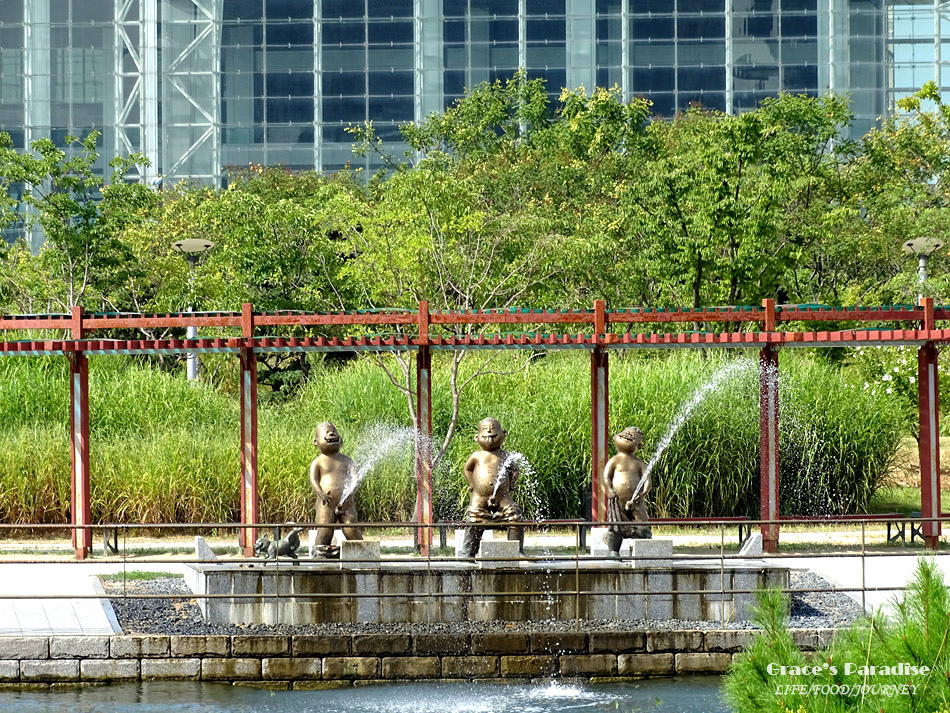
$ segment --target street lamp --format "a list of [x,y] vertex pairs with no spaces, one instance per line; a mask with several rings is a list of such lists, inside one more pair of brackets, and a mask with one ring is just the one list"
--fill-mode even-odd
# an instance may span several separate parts
[[[903,245],[903,252],[918,256],[918,283],[922,285],[927,280],[927,265],[930,256],[944,245],[942,241],[935,238],[923,237],[906,241]],[[918,299],[922,298],[922,294],[918,294]]]
[[[194,281],[194,270],[200,256],[213,247],[213,242],[203,239],[183,239],[173,243],[173,249],[183,254],[189,263],[189,285],[192,286]],[[187,355],[187,376],[189,380],[197,379],[197,354],[190,351]],[[197,326],[189,325],[186,332],[186,336],[189,340],[197,338]],[[193,312],[193,305],[189,304],[187,312]]]

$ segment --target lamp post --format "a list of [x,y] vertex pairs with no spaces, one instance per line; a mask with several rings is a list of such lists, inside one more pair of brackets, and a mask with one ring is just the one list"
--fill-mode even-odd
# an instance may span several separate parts
[[[189,285],[192,286],[194,281],[194,270],[200,256],[213,247],[213,242],[203,239],[183,239],[173,243],[173,249],[183,254],[189,263]],[[189,380],[197,379],[197,353],[189,352],[187,356],[187,376]],[[186,332],[187,340],[197,339],[197,326],[189,325]],[[193,305],[189,304],[187,312],[193,312]]]
[[[903,252],[918,256],[918,283],[922,285],[927,280],[927,265],[930,256],[944,245],[942,241],[935,238],[923,237],[906,241],[903,245]],[[922,296],[922,294],[918,294],[918,301]]]

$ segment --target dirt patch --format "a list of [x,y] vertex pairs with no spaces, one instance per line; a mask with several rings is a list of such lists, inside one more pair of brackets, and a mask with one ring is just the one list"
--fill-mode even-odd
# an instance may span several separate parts
[[[906,437],[899,446],[892,465],[881,484],[885,487],[920,487],[920,467],[918,445],[916,440],[912,437]],[[950,461],[945,460],[950,457],[950,437],[941,437],[940,442],[941,460],[948,465],[941,466],[941,490],[950,490]]]

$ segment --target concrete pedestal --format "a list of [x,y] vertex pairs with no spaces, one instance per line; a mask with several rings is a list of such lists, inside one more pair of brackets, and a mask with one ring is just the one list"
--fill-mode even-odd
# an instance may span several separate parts
[[344,540],[341,545],[340,556],[340,568],[354,569],[378,567],[381,554],[381,546],[379,541],[357,540]]

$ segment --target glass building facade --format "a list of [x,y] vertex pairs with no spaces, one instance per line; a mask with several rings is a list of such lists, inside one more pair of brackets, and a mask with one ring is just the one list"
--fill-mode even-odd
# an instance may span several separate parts
[[552,98],[564,87],[618,86],[625,98],[649,97],[656,115],[667,117],[696,104],[730,113],[745,111],[781,91],[817,95],[828,90],[851,94],[859,134],[894,107],[894,100],[934,78],[944,87],[942,71],[950,56],[950,23],[941,1],[841,0],[0,0],[0,130],[9,132],[18,148],[43,135],[57,140],[99,129],[103,156],[135,151],[147,155],[152,163],[142,177],[222,183],[229,167],[257,163],[332,170],[373,159],[353,159],[347,127],[369,120],[398,153],[398,126],[445,108],[478,82],[509,78],[519,67],[547,81]]

